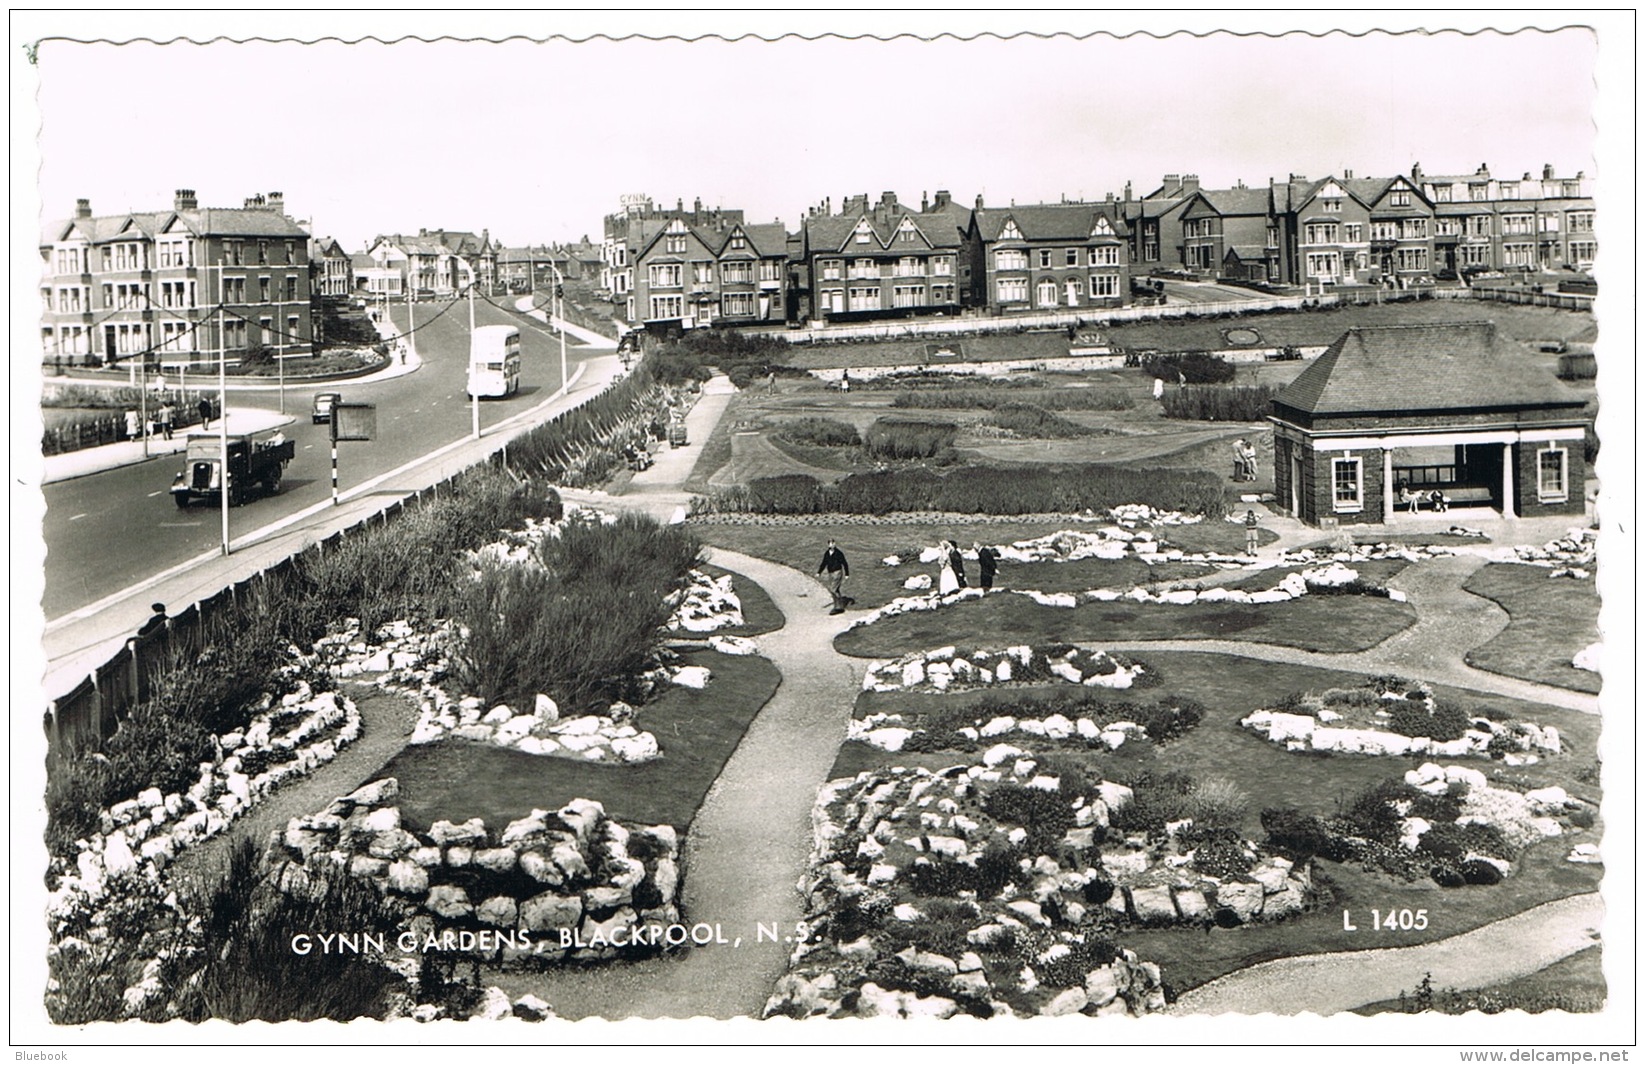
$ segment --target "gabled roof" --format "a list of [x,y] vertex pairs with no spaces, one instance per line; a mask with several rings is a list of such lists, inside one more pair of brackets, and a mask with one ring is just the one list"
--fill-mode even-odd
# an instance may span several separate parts
[[933,249],[954,249],[960,246],[962,238],[959,226],[968,213],[943,210],[920,213],[899,208],[889,212],[872,209],[849,214],[809,217],[804,220],[806,238],[812,252],[838,252],[849,254],[855,243],[853,236],[865,219],[873,237],[867,246],[871,251],[885,251],[893,248],[895,235],[903,219],[910,218]]
[[201,208],[174,213],[196,234],[202,236],[232,236],[284,238],[289,237],[308,237],[308,232],[282,213],[265,209],[245,209]]
[[1222,216],[1267,215],[1269,207],[1269,190],[1265,188],[1239,188],[1222,190],[1200,189],[1189,200],[1198,199]]
[[1125,237],[1129,231],[1120,214],[1120,203],[1029,205],[981,209],[974,212],[975,223],[982,240],[991,243],[998,241],[1008,221],[1014,222],[1024,241],[1053,240],[1083,243],[1090,240],[1098,217],[1105,218],[1115,237]]
[[1584,401],[1549,372],[1530,361],[1528,354],[1500,338],[1491,322],[1422,324],[1351,328],[1274,398],[1274,405],[1316,415],[1377,413],[1403,415],[1423,412],[1481,410],[1534,406],[1582,406]]

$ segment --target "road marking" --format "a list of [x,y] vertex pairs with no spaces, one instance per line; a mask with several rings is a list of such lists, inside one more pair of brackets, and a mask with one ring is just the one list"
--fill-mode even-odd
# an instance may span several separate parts
[[153,498],[162,494],[162,491],[157,490],[153,492],[148,493],[148,498]]
[[71,521],[78,520],[83,517],[87,516],[87,513],[81,513],[70,517],[68,520]]
[[159,523],[158,527],[163,528],[189,528],[202,526],[203,522],[198,521],[194,522],[170,523]]

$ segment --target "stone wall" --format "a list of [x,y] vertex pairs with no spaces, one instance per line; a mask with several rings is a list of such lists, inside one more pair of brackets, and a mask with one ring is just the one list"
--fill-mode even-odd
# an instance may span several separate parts
[[505,963],[535,957],[551,960],[588,961],[659,950],[685,941],[678,933],[678,841],[672,826],[628,827],[608,817],[600,803],[578,798],[552,814],[540,809],[496,831],[477,818],[458,824],[438,820],[422,832],[402,823],[396,779],[386,777],[333,802],[322,813],[293,819],[271,838],[268,860],[286,891],[304,890],[311,869],[342,868],[406,902],[409,921],[396,935],[410,933],[414,950],[423,950],[431,936],[446,949],[459,949]]

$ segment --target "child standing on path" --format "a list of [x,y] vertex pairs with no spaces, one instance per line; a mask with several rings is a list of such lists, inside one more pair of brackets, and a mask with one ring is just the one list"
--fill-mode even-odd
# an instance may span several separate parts
[[1257,553],[1257,546],[1259,523],[1253,509],[1248,509],[1244,519],[1246,534],[1246,555],[1254,557]]
[[835,540],[830,538],[817,571],[819,576],[823,576],[825,585],[829,589],[832,599],[832,607],[829,613],[835,615],[842,613],[848,600],[842,593],[843,580],[849,576],[849,565],[843,553],[837,546]]

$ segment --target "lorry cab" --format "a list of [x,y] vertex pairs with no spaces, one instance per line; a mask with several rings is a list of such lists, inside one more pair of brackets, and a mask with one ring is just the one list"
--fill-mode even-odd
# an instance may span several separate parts
[[[277,428],[250,433],[230,434],[227,438],[228,486],[230,503],[238,505],[255,489],[259,488],[268,495],[279,491],[285,465],[295,457],[295,443],[286,439]],[[184,469],[177,474],[170,489],[177,507],[187,507],[195,498],[218,497],[223,489],[223,438],[216,433],[198,432],[186,436]]]

